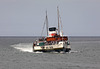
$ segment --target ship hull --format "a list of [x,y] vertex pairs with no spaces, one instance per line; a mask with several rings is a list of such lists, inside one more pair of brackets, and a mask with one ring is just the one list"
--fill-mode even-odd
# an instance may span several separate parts
[[54,51],[61,52],[59,51],[69,52],[71,49],[70,45],[68,45],[63,42],[59,44],[50,45],[40,46],[34,46],[33,49],[34,52],[39,51],[47,52]]

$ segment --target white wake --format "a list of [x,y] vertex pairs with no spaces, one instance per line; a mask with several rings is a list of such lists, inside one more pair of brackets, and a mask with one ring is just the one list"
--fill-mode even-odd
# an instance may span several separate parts
[[32,43],[18,43],[20,44],[15,44],[10,46],[21,51],[26,52],[33,52],[32,45]]

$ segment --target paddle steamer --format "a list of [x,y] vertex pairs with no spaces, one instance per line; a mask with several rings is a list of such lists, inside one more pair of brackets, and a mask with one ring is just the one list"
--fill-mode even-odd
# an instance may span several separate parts
[[33,43],[33,50],[34,52],[38,51],[47,52],[54,51],[61,52],[61,51],[65,52],[69,52],[71,49],[70,44],[68,40],[68,37],[63,35],[63,33],[61,29],[60,31],[60,26],[62,29],[61,19],[59,14],[59,10],[57,6],[58,21],[58,30],[56,27],[52,27],[48,28],[48,22],[47,11],[46,14],[46,20],[45,21],[47,33],[47,37],[44,37],[40,38],[34,42]]

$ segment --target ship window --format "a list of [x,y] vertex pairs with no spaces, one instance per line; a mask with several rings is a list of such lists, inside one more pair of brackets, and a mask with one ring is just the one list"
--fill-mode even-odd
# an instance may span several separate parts
[[48,49],[48,47],[45,48]]

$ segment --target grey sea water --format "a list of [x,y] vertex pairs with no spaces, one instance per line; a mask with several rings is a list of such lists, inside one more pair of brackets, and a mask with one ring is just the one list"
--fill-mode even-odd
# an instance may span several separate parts
[[32,42],[39,37],[0,37],[0,69],[100,69],[100,37],[69,37],[70,43],[71,43],[71,47],[72,49],[70,53],[63,54],[59,53],[36,53],[32,52]]

